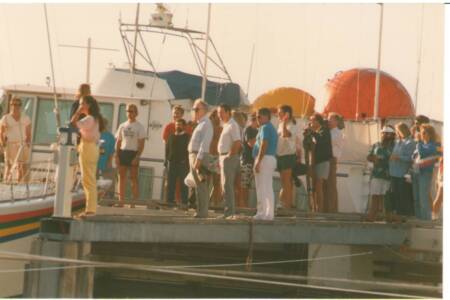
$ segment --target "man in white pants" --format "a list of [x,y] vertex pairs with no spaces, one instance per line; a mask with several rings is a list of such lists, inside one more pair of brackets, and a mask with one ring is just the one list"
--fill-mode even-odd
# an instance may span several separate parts
[[273,174],[276,168],[276,155],[278,135],[276,130],[270,121],[271,113],[268,108],[260,108],[257,113],[257,119],[260,127],[256,138],[256,142],[253,148],[253,156],[255,159],[254,171],[257,196],[257,214],[252,218],[256,220],[274,220],[274,202],[273,179]]

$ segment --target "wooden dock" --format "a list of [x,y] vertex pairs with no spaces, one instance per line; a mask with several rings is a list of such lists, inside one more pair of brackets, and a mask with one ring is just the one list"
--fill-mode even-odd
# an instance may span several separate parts
[[[242,210],[238,220],[219,219],[220,211],[210,211],[210,218],[200,219],[193,217],[194,211],[163,209],[100,207],[97,215],[84,218],[50,218],[42,220],[39,238],[34,244],[33,253],[38,255],[114,264],[119,263],[129,267],[113,265],[55,271],[33,272],[26,278],[24,294],[28,297],[115,297],[100,291],[107,277],[113,282],[137,282],[141,281],[200,285],[207,290],[216,284],[218,280],[200,275],[185,276],[134,268],[135,265],[153,266],[211,264],[224,264],[223,268],[215,269],[220,275],[227,264],[239,263],[233,271],[252,272],[282,276],[308,276],[325,267],[328,275],[347,269],[347,278],[366,278],[368,282],[374,279],[373,274],[383,274],[384,270],[399,258],[385,249],[402,249],[402,255],[413,257],[418,253],[425,253],[435,264],[434,273],[439,272],[439,260],[442,256],[442,225],[430,222],[409,221],[395,224],[380,222],[370,223],[361,221],[361,214],[312,214],[288,211],[281,211],[274,221],[255,221],[250,217],[252,210]],[[222,285],[231,290],[244,290],[249,293],[236,294],[241,298],[251,295],[261,297],[260,290],[268,284],[222,280]],[[272,292],[265,293],[273,297],[299,297],[300,286],[283,287],[289,293],[273,294],[282,289],[272,286]],[[323,255],[340,254],[347,258],[324,264],[307,262]],[[287,265],[253,266],[252,262],[271,261],[276,260],[299,260],[292,266]],[[31,262],[30,267],[54,266],[55,262],[40,262]],[[371,295],[350,290],[348,297],[366,297]],[[149,298],[164,294],[125,294],[124,297],[143,296]],[[295,285],[312,283],[307,279],[293,281]],[[212,293],[200,294],[196,297],[215,297]],[[357,253],[371,253],[365,257],[359,257]],[[349,288],[353,285],[330,285]],[[94,277],[98,279],[97,290],[94,286],[96,281]],[[255,273],[245,273],[249,276],[256,276]],[[367,291],[371,287],[367,286],[363,290]],[[308,290],[314,290],[313,284]],[[392,289],[380,289],[385,292]],[[399,272],[400,277],[405,275]]]

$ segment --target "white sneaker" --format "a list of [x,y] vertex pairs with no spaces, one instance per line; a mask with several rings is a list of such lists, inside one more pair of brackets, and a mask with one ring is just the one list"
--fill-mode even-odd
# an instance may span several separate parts
[[253,215],[253,220],[262,220],[269,221],[273,221],[274,218],[272,216],[272,218],[265,216],[259,215],[255,215],[254,217]]

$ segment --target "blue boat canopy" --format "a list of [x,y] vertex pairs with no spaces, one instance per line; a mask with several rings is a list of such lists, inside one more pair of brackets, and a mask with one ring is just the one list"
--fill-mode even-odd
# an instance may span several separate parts
[[[194,100],[201,97],[202,77],[197,75],[191,74],[176,70],[163,72],[156,72],[156,77],[166,80],[176,100],[177,99],[190,99]],[[206,85],[205,100],[210,105],[216,106],[220,104],[227,104],[233,107],[241,105],[248,105],[248,101],[241,90],[240,86],[238,84],[229,82],[225,83],[216,82],[208,80]],[[154,76],[155,72],[140,70],[136,70],[136,74],[147,76]],[[129,72],[129,70],[123,69],[120,71]]]

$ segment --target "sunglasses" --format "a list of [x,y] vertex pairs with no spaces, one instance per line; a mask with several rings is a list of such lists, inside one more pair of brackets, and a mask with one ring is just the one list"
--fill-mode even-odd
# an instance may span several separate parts
[[16,102],[15,102],[10,105],[16,106],[20,106],[23,104]]

